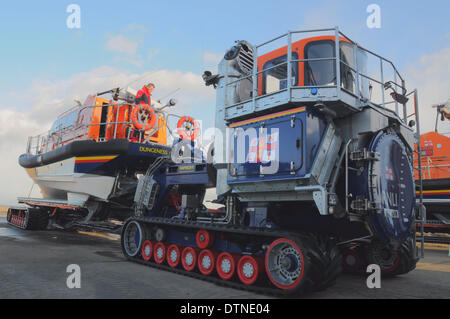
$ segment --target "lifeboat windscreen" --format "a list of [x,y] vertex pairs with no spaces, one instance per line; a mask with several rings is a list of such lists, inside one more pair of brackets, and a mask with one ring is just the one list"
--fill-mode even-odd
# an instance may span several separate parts
[[62,131],[71,127],[74,127],[77,120],[78,113],[78,109],[76,110],[71,112],[57,119],[53,124],[51,128],[50,133],[51,134]]

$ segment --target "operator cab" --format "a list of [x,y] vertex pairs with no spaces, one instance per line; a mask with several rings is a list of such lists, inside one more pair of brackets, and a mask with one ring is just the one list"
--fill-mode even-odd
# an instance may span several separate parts
[[[245,41],[240,41],[227,52],[219,65],[218,74],[213,75],[208,70],[202,75],[206,85],[214,85],[220,93],[216,106],[223,111],[224,120],[229,123],[259,114],[264,115],[276,109],[280,110],[293,105],[320,105],[323,111],[335,118],[358,112],[369,104],[386,108],[385,90],[389,89],[396,90],[404,88],[402,84],[403,79],[391,62],[361,47],[338,31],[330,29],[325,31],[335,31],[333,35],[325,35],[292,39],[293,37],[304,36],[304,32],[292,32],[255,46]],[[398,104],[405,104],[399,99],[395,99],[395,112],[398,116]],[[400,93],[394,92],[396,97],[403,97],[404,89]],[[282,41],[286,43],[279,47],[274,41]],[[375,93],[372,97],[372,87],[375,86]],[[218,123],[223,119],[217,119]]]
[[[337,85],[335,55],[336,49],[335,38],[332,36],[323,36],[304,39],[292,43],[292,54],[291,87],[324,87]],[[287,88],[287,45],[281,48],[263,55],[258,58],[258,70],[263,72],[259,75],[258,81],[259,96],[273,93]],[[356,68],[354,46],[348,39],[340,37],[339,41],[341,62],[340,67],[341,88],[353,94],[356,94],[355,85],[355,72]],[[362,50],[358,50],[356,59],[358,64],[358,71],[365,73],[367,68],[367,55]],[[360,93],[361,97],[369,97],[369,89],[368,82],[366,80],[360,89]]]

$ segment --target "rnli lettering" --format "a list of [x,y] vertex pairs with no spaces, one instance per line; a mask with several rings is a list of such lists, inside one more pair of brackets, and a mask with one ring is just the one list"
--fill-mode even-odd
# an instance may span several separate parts
[[152,153],[164,155],[168,155],[168,150],[156,148],[154,147],[145,147],[141,146],[139,149],[140,152]]
[[383,191],[383,198],[385,205],[385,207],[396,208],[399,206],[398,194],[393,192],[389,192]]

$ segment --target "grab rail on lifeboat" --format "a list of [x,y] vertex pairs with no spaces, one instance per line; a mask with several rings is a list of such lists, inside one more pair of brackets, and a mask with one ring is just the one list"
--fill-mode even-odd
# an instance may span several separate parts
[[[79,107],[77,116],[75,122],[66,126],[60,125],[44,133],[34,136],[28,137],[26,149],[26,154],[36,155],[41,154],[75,141],[93,139],[98,142],[106,142],[113,139],[117,139],[119,135],[123,138],[125,138],[131,142],[140,143],[145,143],[154,142],[162,144],[167,144],[167,138],[158,138],[157,136],[160,131],[164,134],[166,134],[165,128],[173,138],[178,138],[169,126],[169,119],[171,116],[180,120],[181,116],[170,114],[163,110],[167,105],[160,108],[154,108],[157,119],[154,127],[147,131],[138,130],[138,136],[132,136],[134,122],[130,120],[130,115],[124,116],[124,120],[120,121],[100,121],[96,122],[91,118],[88,123],[84,122],[83,114],[87,109],[104,108],[112,107],[116,108],[114,120],[120,117],[121,108],[128,106],[128,115],[137,104],[123,103],[112,103],[114,104],[92,105]],[[104,127],[105,133],[101,137],[99,133],[93,136],[89,136],[90,129],[96,127],[100,128]],[[141,119],[144,123],[148,120],[148,115]],[[107,128],[111,134],[106,134]],[[124,134],[118,134],[121,129]],[[72,107],[71,112],[75,111]],[[68,115],[69,112],[63,113]]]

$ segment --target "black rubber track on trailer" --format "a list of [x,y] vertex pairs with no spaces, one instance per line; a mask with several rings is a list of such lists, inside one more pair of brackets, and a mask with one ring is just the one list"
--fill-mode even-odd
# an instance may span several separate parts
[[11,222],[9,219],[10,219],[9,215],[7,215],[7,223],[12,226],[23,230],[45,230],[48,224],[48,216],[47,214],[36,209],[32,209],[28,209],[27,214],[27,218],[25,226],[20,226],[16,224]]
[[[214,225],[173,219],[175,220],[157,217],[138,217],[134,216],[125,221],[124,226],[131,220],[139,221],[137,222],[156,224],[159,226],[175,226],[197,230],[201,229],[220,232],[225,232],[244,235],[252,235],[262,237],[285,238],[293,239],[294,238],[299,238],[303,239],[310,249],[311,247],[311,237],[307,234],[289,232],[267,229],[262,229],[256,230],[248,227],[227,225]],[[150,261],[145,261],[138,257],[134,257],[124,256],[129,260],[148,266],[160,269],[214,283],[218,285],[262,294],[275,296],[294,297],[308,292],[322,290],[314,285],[321,286],[323,282],[314,283],[310,282],[303,288],[297,291],[283,290],[275,287],[252,285],[246,285],[236,281],[224,280],[214,275],[210,276],[206,276],[199,273],[187,271],[181,268],[173,268],[167,265],[160,264]],[[261,282],[267,285],[272,285],[268,278],[264,278]],[[329,281],[329,278],[324,279]],[[312,279],[307,280],[312,282]]]

